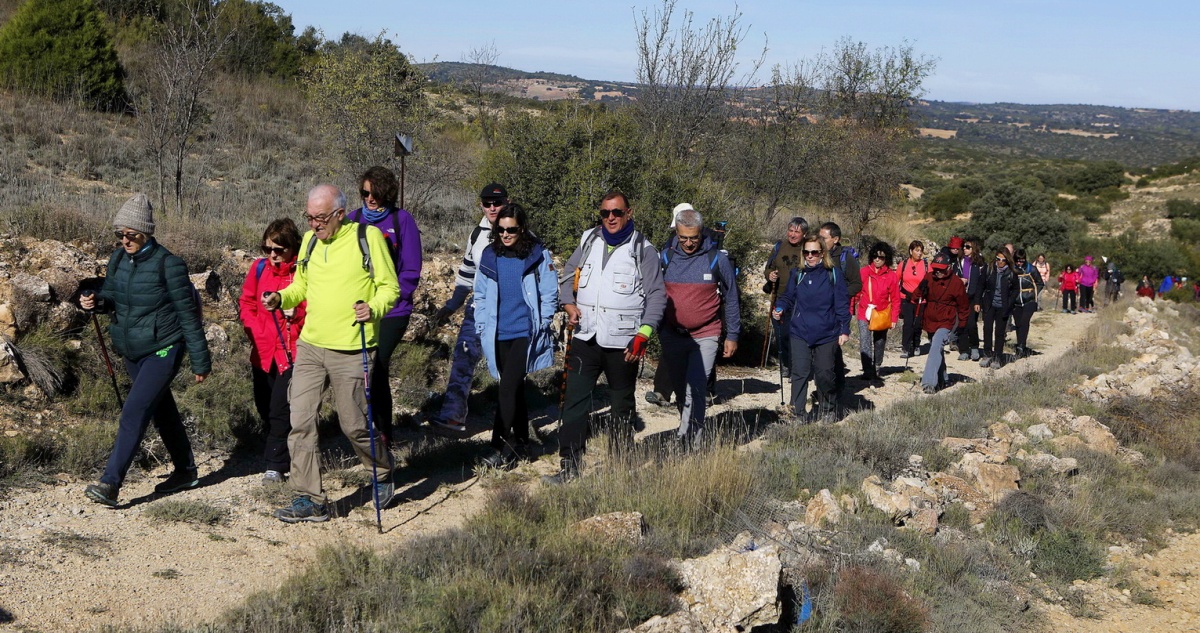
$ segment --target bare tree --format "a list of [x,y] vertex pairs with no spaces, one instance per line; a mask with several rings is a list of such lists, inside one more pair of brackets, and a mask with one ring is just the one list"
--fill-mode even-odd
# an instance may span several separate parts
[[676,0],[664,0],[655,11],[643,10],[635,17],[638,54],[637,80],[642,86],[635,108],[652,144],[672,158],[685,159],[705,135],[721,134],[729,119],[729,97],[748,86],[760,67],[766,48],[745,74],[738,78],[737,51],[749,31],[741,24],[742,13],[735,11],[733,15],[714,18],[701,28],[693,24],[694,14],[686,10],[676,17]]
[[479,125],[483,138],[489,147],[494,146],[496,127],[499,117],[486,98],[490,86],[494,83],[496,75],[495,65],[500,53],[493,40],[472,49],[463,56],[462,60],[467,66],[462,76],[461,87],[468,96],[469,103],[474,106],[476,120]]
[[184,0],[180,5],[180,14],[160,25],[151,43],[143,48],[133,66],[134,71],[130,87],[132,103],[144,149],[154,162],[156,168],[159,205],[166,208],[165,185],[169,171],[173,179],[173,202],[177,212],[184,213],[184,165],[197,133],[207,119],[206,99],[212,88],[219,55],[236,34],[234,30],[221,27],[219,17],[222,5],[206,0]]

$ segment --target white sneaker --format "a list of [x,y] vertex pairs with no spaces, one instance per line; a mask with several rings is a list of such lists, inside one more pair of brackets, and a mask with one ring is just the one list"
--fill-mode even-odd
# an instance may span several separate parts
[[280,483],[285,482],[285,475],[279,471],[273,470],[266,470],[261,481],[265,485]]

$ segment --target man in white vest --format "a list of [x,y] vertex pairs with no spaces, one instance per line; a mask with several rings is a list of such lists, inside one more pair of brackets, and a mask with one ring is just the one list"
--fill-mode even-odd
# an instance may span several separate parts
[[602,372],[608,383],[614,432],[632,434],[618,425],[633,425],[635,413],[635,388],[639,361],[644,357],[649,339],[660,323],[666,304],[666,293],[657,251],[633,225],[633,211],[625,194],[613,189],[602,198],[599,206],[600,226],[585,232],[578,247],[567,261],[560,285],[560,302],[575,329],[567,361],[567,381],[562,422],[559,433],[560,451],[560,472],[544,480],[551,484],[562,484],[577,477],[588,434],[591,395]]

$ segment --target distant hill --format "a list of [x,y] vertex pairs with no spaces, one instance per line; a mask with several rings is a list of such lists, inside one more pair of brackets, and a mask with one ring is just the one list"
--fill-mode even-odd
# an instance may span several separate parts
[[[1115,160],[1129,167],[1147,167],[1200,156],[1200,112],[1084,105],[1028,105],[1009,103],[980,104],[928,100],[917,104],[914,117],[920,133],[932,142],[1032,158],[1061,158],[1085,160]],[[590,80],[570,75],[455,62],[420,64],[433,82],[458,85],[482,77],[487,90],[512,96],[545,101],[564,99],[598,100],[619,103],[638,98],[640,87],[635,83]]]
[[637,96],[638,88],[636,84],[606,81],[588,80],[571,75],[547,72],[529,72],[505,67],[458,62],[436,62],[417,65],[432,81],[444,84],[466,84],[482,80],[486,90],[516,97],[522,97],[542,101],[573,99],[605,101],[626,101]]

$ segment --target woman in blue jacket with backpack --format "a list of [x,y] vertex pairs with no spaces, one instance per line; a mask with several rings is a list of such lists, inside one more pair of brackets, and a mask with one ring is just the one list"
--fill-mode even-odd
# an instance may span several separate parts
[[803,262],[799,270],[793,272],[787,288],[780,296],[772,315],[775,320],[780,320],[783,314],[791,314],[788,330],[791,348],[791,402],[786,413],[795,416],[803,414],[809,374],[813,373],[819,397],[819,410],[814,412],[818,419],[829,422],[836,420],[839,397],[835,369],[836,352],[849,338],[850,311],[847,281],[829,255],[822,240],[814,236],[805,236],[802,248]]
[[553,341],[550,325],[558,304],[558,278],[552,266],[552,254],[528,229],[526,212],[518,204],[508,204],[498,214],[489,245],[483,250],[474,284],[475,322],[490,374],[499,381],[497,408],[491,441],[493,453],[481,460],[484,465],[497,468],[510,468],[527,456],[529,429],[525,378],[527,373],[553,366]]

